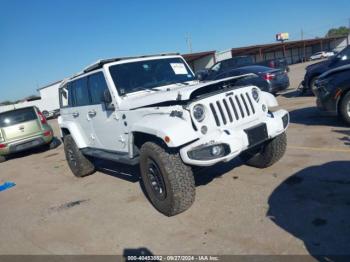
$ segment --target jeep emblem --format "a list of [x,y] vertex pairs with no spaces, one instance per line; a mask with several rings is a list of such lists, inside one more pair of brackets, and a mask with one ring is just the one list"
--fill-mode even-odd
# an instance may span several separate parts
[[229,93],[224,94],[227,96],[233,95],[233,92],[229,92]]

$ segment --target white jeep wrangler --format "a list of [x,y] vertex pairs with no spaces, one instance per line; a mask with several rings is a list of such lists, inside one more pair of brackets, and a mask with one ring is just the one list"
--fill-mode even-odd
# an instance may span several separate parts
[[195,197],[195,182],[191,166],[210,166],[220,162],[226,162],[238,156],[251,166],[262,168],[272,165],[282,157],[286,148],[286,136],[285,131],[289,122],[289,113],[283,109],[271,113],[269,109],[278,105],[274,95],[260,91],[256,86],[240,85],[238,80],[243,79],[249,75],[228,78],[217,81],[203,82],[197,81],[192,71],[181,56],[174,54],[121,58],[102,60],[88,67],[80,73],[64,81],[59,88],[61,115],[58,120],[63,141],[67,161],[74,175],[81,177],[94,173],[93,157],[111,160],[126,164],[139,164],[143,183],[149,198],[155,208],[164,214],[170,216],[183,212],[191,206]]

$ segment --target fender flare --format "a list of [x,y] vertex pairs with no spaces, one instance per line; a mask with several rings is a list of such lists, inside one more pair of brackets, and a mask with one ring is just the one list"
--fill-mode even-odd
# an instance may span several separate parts
[[168,114],[160,114],[158,115],[153,114],[144,116],[140,121],[133,124],[131,128],[131,132],[137,132],[144,133],[155,136],[159,138],[164,141],[166,136],[170,138],[170,141],[166,143],[168,147],[178,147],[183,145],[194,140],[198,139],[198,135],[194,129],[192,125],[191,120],[187,118],[173,117]]
[[59,123],[60,130],[61,134],[61,136],[63,136],[62,131],[62,129],[66,129],[69,130],[70,134],[73,138],[78,148],[84,148],[88,147],[88,146],[85,141],[86,141],[82,134],[83,134],[82,132],[77,125],[72,122],[66,122],[63,124],[64,123]]

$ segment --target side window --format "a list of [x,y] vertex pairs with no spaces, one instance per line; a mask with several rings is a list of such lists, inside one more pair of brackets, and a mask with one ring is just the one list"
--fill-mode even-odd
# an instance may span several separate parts
[[72,82],[71,82],[67,84],[68,96],[68,105],[69,107],[73,107],[75,103],[74,102],[74,92]]
[[64,86],[59,89],[59,93],[60,105],[61,109],[63,107],[67,107],[69,106],[68,101],[69,103],[68,92],[67,84],[64,85]]
[[[346,60],[350,59],[350,48],[349,47],[345,49],[343,55],[343,59]],[[346,59],[345,57],[346,55]]]
[[220,71],[222,71],[227,70],[230,66],[231,62],[230,60],[232,59],[229,59],[221,61],[221,66]]
[[89,105],[90,103],[90,99],[88,90],[87,85],[87,79],[88,78],[84,77],[72,82],[72,83],[74,91],[75,101],[74,105],[77,106],[82,106]]
[[105,90],[108,89],[106,81],[104,76],[102,72],[98,72],[98,73],[88,76],[88,84],[89,90],[91,97],[91,104],[101,104],[102,102],[103,97],[104,93]]

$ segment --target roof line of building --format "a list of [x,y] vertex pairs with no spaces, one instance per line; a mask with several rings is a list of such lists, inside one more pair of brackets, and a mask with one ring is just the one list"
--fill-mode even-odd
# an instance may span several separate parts
[[299,40],[295,40],[283,42],[271,43],[254,45],[238,47],[232,48],[228,50],[240,50],[260,48],[264,48],[269,47],[281,45],[291,45],[299,43],[308,42],[314,42],[326,40],[331,40],[345,38],[349,36],[347,35],[343,35],[345,36],[324,37],[316,38]]

